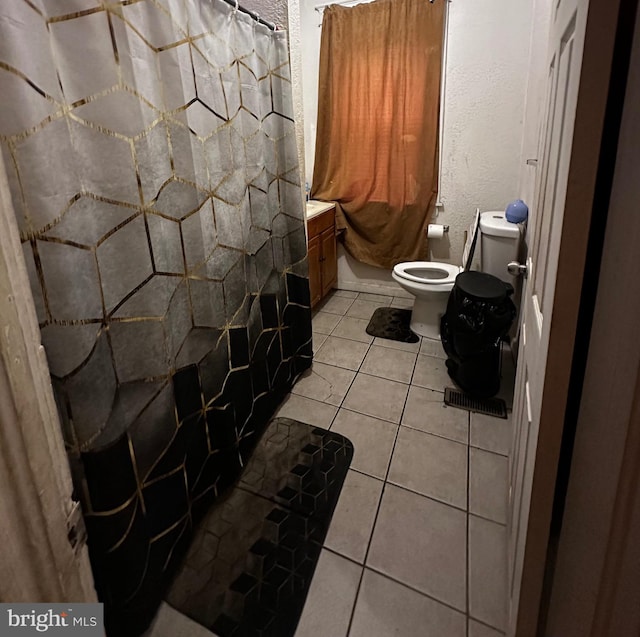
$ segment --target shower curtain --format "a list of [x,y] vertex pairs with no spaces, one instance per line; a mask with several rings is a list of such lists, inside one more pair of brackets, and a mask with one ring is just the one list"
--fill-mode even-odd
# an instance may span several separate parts
[[237,477],[272,413],[296,376],[311,363],[311,334],[305,236],[295,139],[286,33],[271,31],[220,0],[16,0],[0,5],[0,141],[77,492],[83,505],[96,583],[111,635],[140,634],[154,614],[162,593],[200,515]]
[[314,199],[336,202],[338,228],[344,229],[342,240],[347,251],[361,262],[388,269],[400,262],[426,259],[427,249],[425,231],[435,208],[438,176],[438,128],[445,1],[409,0],[378,0],[347,7],[332,4],[323,11],[319,74],[319,96],[315,162],[311,194]]

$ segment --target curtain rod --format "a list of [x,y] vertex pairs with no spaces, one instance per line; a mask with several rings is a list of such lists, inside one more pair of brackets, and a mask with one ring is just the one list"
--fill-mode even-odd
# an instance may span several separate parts
[[[314,8],[316,11],[320,11],[320,10],[332,5],[346,6],[355,5],[363,2],[363,0],[344,0],[340,1],[331,1],[315,5]],[[433,4],[435,0],[428,0],[430,4]],[[443,0],[448,3],[450,3],[454,0]]]
[[227,4],[244,13],[248,15],[259,23],[265,26],[273,31],[277,31],[277,26],[270,22],[261,18],[258,13],[246,8],[239,4],[237,0],[224,0]]

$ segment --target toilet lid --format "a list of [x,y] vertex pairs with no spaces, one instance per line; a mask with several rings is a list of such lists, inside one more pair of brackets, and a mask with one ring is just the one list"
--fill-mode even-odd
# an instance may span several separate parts
[[450,264],[435,262],[416,261],[414,262],[405,262],[396,265],[393,270],[396,275],[400,277],[416,283],[427,283],[431,285],[446,284],[452,283],[460,272],[460,267]]

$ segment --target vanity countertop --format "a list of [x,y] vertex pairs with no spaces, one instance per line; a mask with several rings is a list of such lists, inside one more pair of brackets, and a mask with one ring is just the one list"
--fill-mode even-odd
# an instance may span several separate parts
[[335,208],[335,203],[331,202],[327,202],[315,200],[310,200],[306,202],[306,217],[307,221],[316,216],[331,209]]

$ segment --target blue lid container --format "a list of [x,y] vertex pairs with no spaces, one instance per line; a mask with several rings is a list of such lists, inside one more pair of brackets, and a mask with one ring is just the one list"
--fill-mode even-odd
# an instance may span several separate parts
[[518,199],[508,204],[505,210],[505,216],[508,221],[512,223],[520,223],[526,221],[528,217],[528,207],[525,202],[520,199]]

